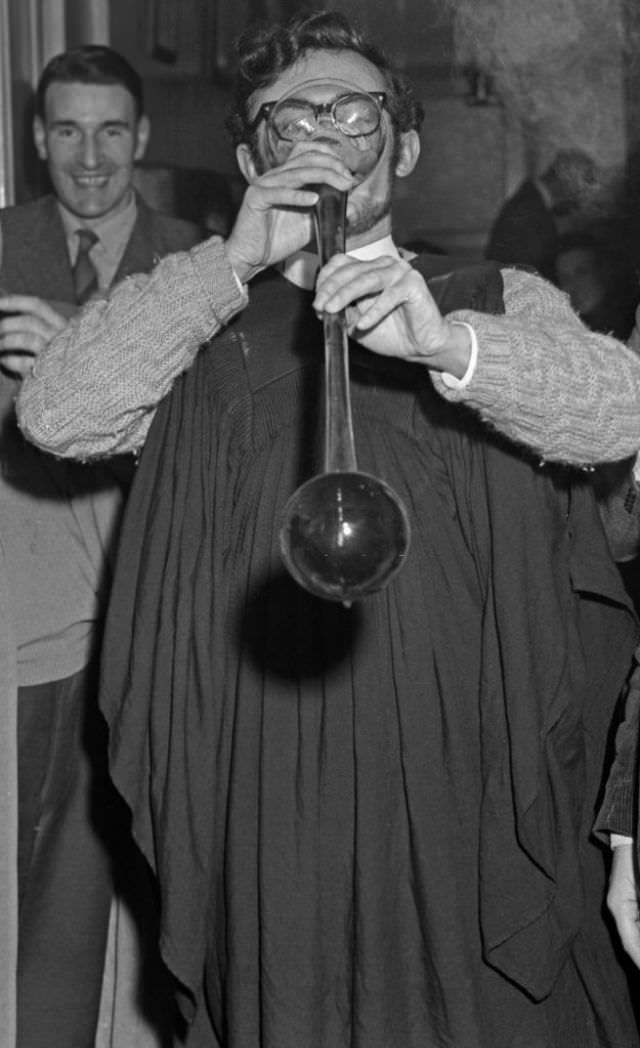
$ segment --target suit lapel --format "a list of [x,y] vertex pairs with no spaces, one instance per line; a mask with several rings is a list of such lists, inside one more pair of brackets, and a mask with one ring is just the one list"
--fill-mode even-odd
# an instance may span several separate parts
[[36,294],[45,299],[53,301],[75,302],[75,294],[70,263],[64,230],[56,202],[54,197],[45,197],[42,201],[34,222],[26,226],[17,268],[24,271],[25,278],[24,283],[27,288],[32,289],[28,293]]
[[112,285],[133,274],[151,271],[161,256],[159,246],[155,243],[154,229],[150,210],[138,194],[136,198],[137,210],[136,221],[112,284]]

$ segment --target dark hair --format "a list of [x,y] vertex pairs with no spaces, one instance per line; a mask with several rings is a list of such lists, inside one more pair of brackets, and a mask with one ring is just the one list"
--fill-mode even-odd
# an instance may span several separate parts
[[136,71],[122,55],[108,47],[99,45],[84,45],[69,50],[53,57],[44,68],[37,86],[35,96],[35,113],[44,120],[45,114],[45,98],[48,87],[53,83],[114,84],[120,84],[128,91],[134,100],[137,120],[143,115],[144,105],[142,80]]
[[398,131],[419,130],[424,115],[422,105],[415,97],[411,86],[393,71],[383,52],[370,42],[341,13],[321,11],[294,16],[286,25],[259,26],[248,29],[237,41],[237,66],[235,96],[235,110],[226,122],[234,145],[244,142],[254,145],[248,126],[248,102],[254,91],[270,85],[308,51],[352,51],[362,56],[378,68],[385,78],[388,97],[388,108],[395,127]]

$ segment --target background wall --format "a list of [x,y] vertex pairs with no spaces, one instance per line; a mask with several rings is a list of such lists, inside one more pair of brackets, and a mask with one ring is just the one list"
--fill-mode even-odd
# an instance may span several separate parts
[[[422,158],[412,177],[398,186],[397,229],[400,240],[418,236],[448,249],[477,254],[482,251],[493,216],[525,173],[539,173],[559,145],[582,145],[594,154],[603,167],[603,194],[618,179],[626,158],[625,64],[622,0],[536,0],[445,0],[336,0],[331,6],[356,19],[412,78],[426,109]],[[228,77],[232,66],[232,42],[248,21],[260,16],[270,21],[287,16],[297,7],[295,0],[155,0],[110,0],[111,42],[135,62],[145,75],[153,133],[148,156],[153,163],[173,162],[235,174],[235,161],[224,132],[224,117],[229,107]],[[160,8],[173,9],[169,52],[154,52],[154,17]],[[482,104],[469,96],[475,72],[488,72],[494,91]]]
[[[602,208],[623,188],[628,207],[635,194],[629,191],[629,157],[635,155],[640,125],[640,76],[636,68],[639,13],[637,0],[463,0],[336,0],[332,5],[315,0],[315,7],[334,7],[357,19],[413,79],[426,110],[422,157],[412,177],[398,185],[397,231],[400,239],[420,237],[447,249],[480,254],[495,212],[525,173],[539,173],[559,145],[580,145],[591,151],[602,166]],[[29,94],[45,59],[68,43],[107,39],[139,68],[145,79],[152,133],[148,162],[209,169],[228,175],[238,196],[241,190],[223,123],[230,104],[229,84],[233,58],[233,41],[245,25],[257,17],[272,21],[285,18],[301,5],[295,0],[0,0],[9,6],[11,25],[13,134],[17,199],[34,193],[27,105]]]
[[[519,130],[499,106],[473,107],[467,104],[468,85],[458,69],[454,49],[454,24],[450,9],[439,0],[393,0],[379,3],[368,0],[338,0],[332,6],[355,19],[382,44],[395,62],[412,76],[426,109],[423,156],[413,176],[398,186],[397,228],[399,239],[418,237],[433,241],[444,248],[478,252],[484,242],[488,225],[503,199],[507,185],[515,183],[522,172],[523,161]],[[232,67],[233,41],[244,25],[255,17],[282,18],[293,12],[296,2],[245,0],[204,5],[198,0],[182,0],[175,8],[172,54],[154,53],[154,4],[124,0],[110,0],[111,43],[133,61],[145,76],[148,109],[153,131],[147,158],[153,165],[176,162],[196,168],[214,168],[236,179],[235,159],[224,130],[224,118],[230,106],[228,79]],[[241,193],[241,185],[236,181],[234,190]]]

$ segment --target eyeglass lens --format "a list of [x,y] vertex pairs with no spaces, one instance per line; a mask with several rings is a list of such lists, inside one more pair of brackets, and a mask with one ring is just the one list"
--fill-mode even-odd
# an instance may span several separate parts
[[373,134],[377,129],[380,121],[380,110],[375,100],[367,95],[354,94],[337,100],[332,104],[316,105],[302,100],[286,99],[276,105],[271,115],[271,120],[277,134],[285,140],[292,141],[307,137],[314,133],[321,113],[326,113],[341,133],[348,137],[354,137]]

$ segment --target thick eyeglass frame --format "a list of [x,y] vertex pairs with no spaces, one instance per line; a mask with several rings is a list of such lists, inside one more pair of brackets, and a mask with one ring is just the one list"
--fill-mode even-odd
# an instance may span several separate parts
[[[387,103],[387,92],[352,91],[344,94],[330,102],[320,103],[314,103],[305,99],[297,100],[308,108],[312,113],[317,128],[319,115],[328,114],[334,127],[340,133],[349,138],[367,137],[373,134],[379,129],[383,110]],[[375,102],[378,113],[378,121],[372,130],[365,132],[360,131],[352,133],[344,129],[336,119],[335,113],[336,107],[353,97],[360,97],[371,98]],[[266,102],[261,105],[255,117],[246,127],[252,135],[263,120],[270,121],[273,111],[282,99]],[[298,139],[285,138],[272,123],[273,131],[281,141],[294,142]]]

